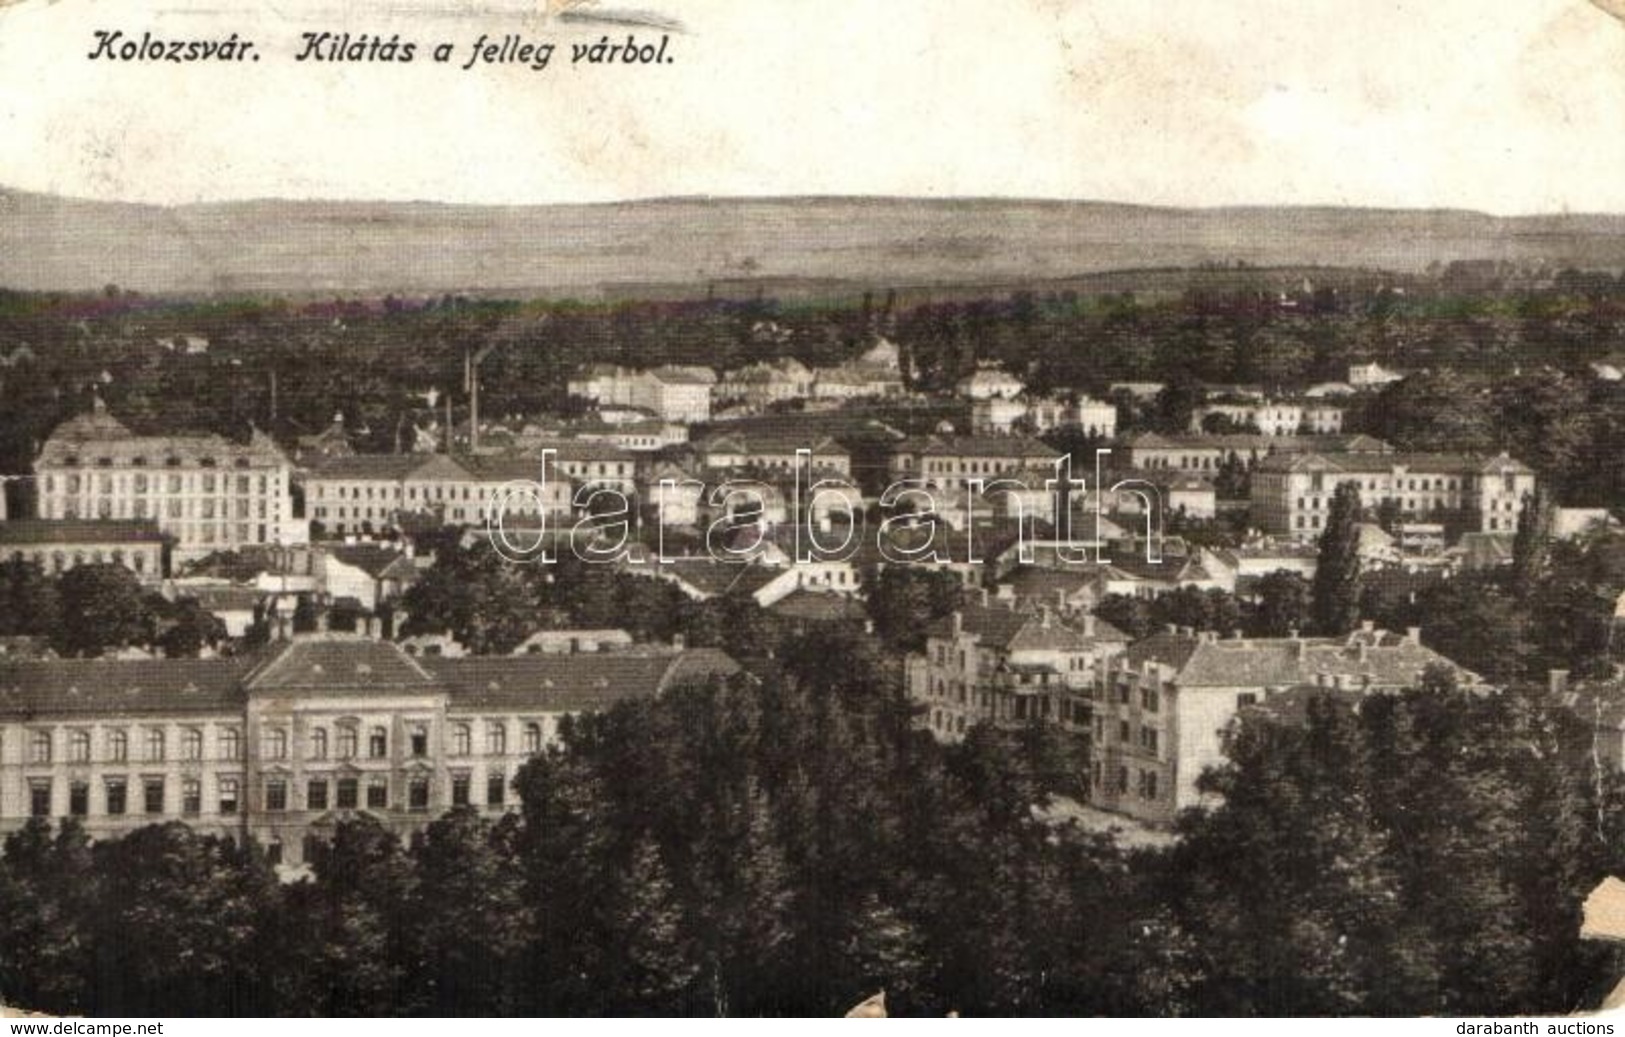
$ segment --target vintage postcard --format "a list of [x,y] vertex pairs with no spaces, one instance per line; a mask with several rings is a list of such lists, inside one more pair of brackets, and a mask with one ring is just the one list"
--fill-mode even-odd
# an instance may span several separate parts
[[12,1033],[204,1034],[202,1017],[411,1020],[642,1017],[1424,1017],[1459,1034],[1609,1034],[1625,989],[1625,10],[1620,1],[904,0],[278,0],[2,0],[0,22],[0,999]]

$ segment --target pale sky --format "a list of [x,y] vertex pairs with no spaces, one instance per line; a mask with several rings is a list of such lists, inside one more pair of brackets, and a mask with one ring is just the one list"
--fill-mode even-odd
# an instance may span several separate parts
[[[259,197],[384,199],[523,204],[689,195],[861,194],[1070,198],[1176,205],[1297,204],[1473,208],[1500,213],[1625,210],[1625,27],[1583,0],[1001,0],[602,0],[601,7],[636,7],[680,18],[690,30],[670,43],[674,64],[653,68],[570,68],[567,44],[626,33],[548,22],[534,3],[389,0],[347,11],[335,0],[232,5],[228,0],[16,0],[0,10],[0,186],[94,198],[167,203]],[[178,66],[87,61],[96,28],[175,39],[242,33],[263,53],[259,64]],[[398,32],[420,45],[412,65],[311,65],[293,61],[302,31]],[[562,43],[549,69],[459,68],[480,31]],[[441,40],[457,44],[455,65],[433,65],[428,50]]]

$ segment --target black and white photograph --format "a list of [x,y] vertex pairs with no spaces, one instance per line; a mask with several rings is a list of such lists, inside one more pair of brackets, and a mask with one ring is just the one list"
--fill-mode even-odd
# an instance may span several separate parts
[[[1534,0],[1497,9],[1464,0],[1013,0],[1005,5],[717,0],[233,4],[227,0],[3,0],[0,9],[0,1004],[10,1034],[190,1034],[184,1019],[1425,1018],[1442,1034],[1610,1034],[1625,997],[1625,7],[1615,0]],[[137,1029],[31,1029],[26,1017],[139,1022]]]

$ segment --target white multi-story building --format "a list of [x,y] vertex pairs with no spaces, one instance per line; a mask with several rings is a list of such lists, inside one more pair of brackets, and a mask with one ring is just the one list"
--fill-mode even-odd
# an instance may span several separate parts
[[251,545],[297,542],[290,492],[291,462],[268,436],[255,430],[248,444],[235,443],[217,435],[137,436],[109,413],[99,399],[92,411],[61,424],[45,442],[35,463],[39,519],[155,520],[163,532],[174,539],[174,556],[181,559]]
[[1537,478],[1529,467],[1504,454],[1489,458],[1457,454],[1338,454],[1300,453],[1274,455],[1257,464],[1251,477],[1251,515],[1254,525],[1265,533],[1305,539],[1317,537],[1325,527],[1333,495],[1342,484],[1352,484],[1359,492],[1361,507],[1375,511],[1387,506],[1406,519],[1439,519],[1457,515],[1467,532],[1512,533],[1517,530],[1524,498],[1534,492]]
[[1464,684],[1477,683],[1476,676],[1422,645],[1419,628],[1397,635],[1366,625],[1346,637],[1253,639],[1174,629],[1141,640],[1102,667],[1090,703],[1091,751],[1090,799],[1095,805],[1155,823],[1171,823],[1180,810],[1203,803],[1196,781],[1205,769],[1224,763],[1224,734],[1242,708],[1271,705],[1283,695],[1317,691],[1355,695],[1415,687],[1429,667],[1443,667]]
[[677,683],[735,672],[733,661],[717,652],[651,648],[592,654],[414,659],[393,643],[334,635],[294,636],[251,656],[197,660],[56,660],[0,664],[0,832],[16,831],[32,817],[77,819],[93,839],[114,837],[146,824],[180,820],[203,832],[258,841],[278,864],[307,861],[311,841],[325,838],[345,818],[369,816],[402,834],[416,831],[449,808],[466,805],[497,815],[518,805],[512,782],[523,762],[555,741],[563,718],[606,707],[623,698],[658,694]]

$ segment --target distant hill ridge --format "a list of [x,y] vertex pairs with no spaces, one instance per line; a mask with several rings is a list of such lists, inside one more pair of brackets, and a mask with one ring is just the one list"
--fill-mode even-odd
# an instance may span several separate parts
[[164,206],[80,200],[0,189],[0,286],[28,290],[96,290],[109,283],[149,293],[372,293],[511,292],[588,298],[672,286],[806,281],[859,286],[944,286],[1060,279],[1105,271],[1242,262],[1255,266],[1324,266],[1417,272],[1436,262],[1480,259],[1610,269],[1625,268],[1625,215],[1577,214],[1501,217],[1466,211],[1248,207],[1181,209],[1094,202],[985,199],[937,200],[882,198],[678,198],[582,205],[486,206],[415,202],[252,201]]

